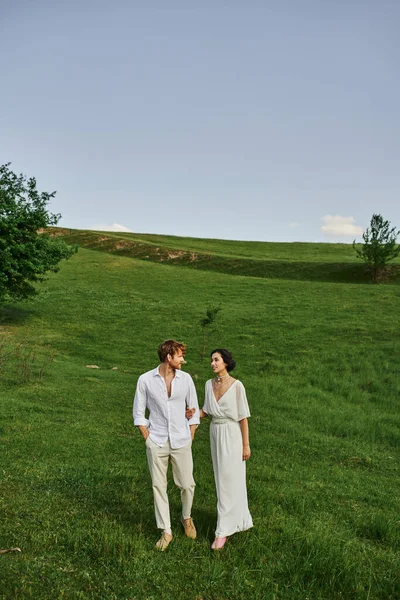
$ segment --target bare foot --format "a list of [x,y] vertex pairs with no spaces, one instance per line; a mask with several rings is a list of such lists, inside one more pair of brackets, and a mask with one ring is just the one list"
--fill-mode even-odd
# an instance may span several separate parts
[[212,550],[219,550],[223,548],[227,540],[227,537],[221,537],[223,538],[216,537],[211,547]]

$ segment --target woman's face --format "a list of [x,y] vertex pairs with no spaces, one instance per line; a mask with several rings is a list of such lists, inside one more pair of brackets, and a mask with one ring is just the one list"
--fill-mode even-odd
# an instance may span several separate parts
[[216,352],[212,354],[211,361],[211,367],[214,372],[216,375],[225,374],[227,365],[223,360],[222,355],[218,352]]

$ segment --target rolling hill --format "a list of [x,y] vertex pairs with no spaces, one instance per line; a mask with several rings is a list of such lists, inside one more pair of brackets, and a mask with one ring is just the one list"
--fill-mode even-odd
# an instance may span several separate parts
[[[53,600],[57,598],[164,600],[239,600],[249,597],[259,600],[339,600],[397,600],[400,596],[400,534],[398,516],[400,440],[399,385],[399,286],[365,283],[362,265],[356,265],[349,246],[270,244],[79,231],[59,229],[53,232],[80,246],[78,253],[40,286],[34,300],[2,307],[0,332],[1,548],[21,547],[21,552],[0,555],[2,579],[0,598]],[[251,458],[247,465],[249,501],[255,529],[233,536],[219,555],[209,552],[216,518],[216,503],[206,421],[199,427],[194,444],[196,490],[193,516],[200,536],[193,542],[185,538],[179,524],[179,495],[172,483],[169,488],[175,540],[163,556],[153,551],[157,535],[143,442],[131,423],[132,400],[138,375],[157,365],[156,346],[170,336],[188,343],[186,370],[193,376],[201,404],[204,384],[211,375],[208,360],[200,361],[204,340],[200,322],[209,307],[221,307],[213,328],[206,335],[207,353],[217,346],[229,347],[238,362],[234,373],[245,385],[252,415],[250,422]],[[359,275],[351,281],[351,268]]]

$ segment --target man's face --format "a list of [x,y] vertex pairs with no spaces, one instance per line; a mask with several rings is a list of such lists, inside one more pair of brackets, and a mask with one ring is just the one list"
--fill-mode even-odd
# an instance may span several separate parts
[[178,349],[172,357],[170,356],[168,360],[170,366],[174,369],[181,369],[182,365],[185,361],[184,356],[181,349]]

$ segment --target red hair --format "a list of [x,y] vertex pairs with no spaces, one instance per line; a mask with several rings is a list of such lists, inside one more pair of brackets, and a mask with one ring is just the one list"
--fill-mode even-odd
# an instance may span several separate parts
[[182,351],[182,355],[185,356],[186,352],[186,348],[187,348],[185,344],[174,340],[167,340],[160,344],[157,350],[160,361],[164,363],[168,355],[172,357],[180,350]]

